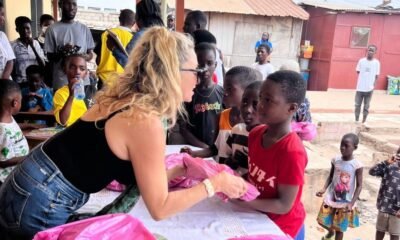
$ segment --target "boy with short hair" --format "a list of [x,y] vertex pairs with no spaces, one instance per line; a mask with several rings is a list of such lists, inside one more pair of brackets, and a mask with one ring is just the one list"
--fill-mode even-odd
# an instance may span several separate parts
[[378,77],[380,73],[380,63],[374,56],[378,48],[374,45],[369,45],[367,51],[367,56],[359,60],[356,69],[358,76],[356,92],[355,101],[355,121],[358,122],[361,108],[362,102],[364,102],[363,115],[362,123],[365,123],[368,115],[370,103],[372,96],[373,91]]
[[43,49],[40,46],[39,42],[31,37],[31,21],[28,17],[20,16],[15,19],[16,30],[19,34],[19,38],[12,42],[11,45],[16,57],[15,62],[13,79],[23,87],[27,86],[26,68],[31,65],[38,65],[42,67],[45,66]]
[[250,202],[239,203],[267,214],[281,229],[284,233],[288,234],[295,239],[304,239],[304,228],[305,210],[301,200],[302,191],[304,183],[304,175],[307,162],[307,154],[301,140],[297,134],[291,131],[291,121],[299,106],[304,100],[306,90],[303,78],[300,74],[292,71],[277,71],[266,78],[261,87],[257,109],[260,122],[262,125],[256,127],[250,132],[248,144],[249,154],[249,169],[248,173],[249,181],[260,191],[260,195],[257,199]]
[[[186,108],[189,118],[189,123],[185,123],[181,122],[180,127],[181,133],[188,143],[194,146],[205,148],[213,145],[215,140],[218,129],[218,116],[222,109],[223,88],[212,81],[212,76],[215,70],[216,64],[216,51],[214,46],[208,43],[199,43],[195,48],[199,67],[205,71],[195,73],[200,81],[194,90],[194,94],[192,98],[192,102],[186,104]],[[196,71],[194,70],[186,69],[181,69],[181,71]]]
[[391,240],[398,240],[400,236],[400,146],[395,155],[391,157],[391,158],[376,165],[370,169],[369,174],[373,176],[381,177],[382,179],[381,185],[379,191],[377,201],[378,214],[376,226],[376,240],[384,240],[385,232],[389,232]]
[[14,166],[21,162],[23,160],[23,156],[27,155],[29,151],[29,147],[26,139],[23,134],[21,129],[12,116],[18,113],[21,107],[21,102],[22,98],[19,86],[16,82],[5,79],[0,79],[0,183],[4,182],[4,181],[11,172]]

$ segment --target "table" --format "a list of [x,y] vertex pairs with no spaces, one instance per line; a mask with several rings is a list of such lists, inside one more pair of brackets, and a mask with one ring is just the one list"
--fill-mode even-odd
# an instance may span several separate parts
[[14,118],[17,122],[23,122],[26,120],[44,120],[48,126],[54,126],[55,122],[56,122],[55,117],[53,111],[46,111],[42,112],[20,112],[15,115]]
[[35,129],[28,131],[24,131],[24,135],[26,138],[31,149],[32,149],[37,145],[51,137],[57,133],[63,130],[65,128],[59,127],[49,127],[47,128],[43,128]]
[[[139,219],[145,226],[151,232],[162,236],[169,240],[206,240],[208,239],[213,240],[226,239],[232,237],[262,234],[272,234],[280,236],[286,236],[279,227],[264,214],[259,212],[236,205],[230,202],[222,202],[218,197],[214,197],[202,201],[187,210],[169,218],[158,222],[153,220],[146,207],[141,197],[129,214]],[[88,203],[78,211],[80,212],[96,212],[117,197],[119,193],[102,190],[100,193],[92,194]],[[168,145],[166,151],[166,155],[172,153],[178,152],[184,145]],[[198,149],[193,147],[194,150]]]

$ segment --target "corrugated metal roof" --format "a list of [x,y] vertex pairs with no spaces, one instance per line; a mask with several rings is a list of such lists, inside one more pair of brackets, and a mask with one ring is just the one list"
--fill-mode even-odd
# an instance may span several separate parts
[[302,0],[297,3],[301,4],[318,7],[339,11],[360,12],[392,13],[396,13],[396,12],[400,13],[400,11],[394,9],[400,9],[400,0],[393,1],[387,4],[382,7],[383,0],[365,0],[367,1],[359,0],[351,0],[347,1],[341,0]]
[[[303,20],[307,20],[309,18],[309,14],[303,9],[299,6],[292,2],[292,0],[216,0],[201,0],[203,1],[195,0],[185,0],[185,9],[196,10],[207,12],[214,12],[229,13],[242,14],[257,15],[270,16],[291,17],[298,18]],[[175,9],[175,0],[167,0],[168,6]]]

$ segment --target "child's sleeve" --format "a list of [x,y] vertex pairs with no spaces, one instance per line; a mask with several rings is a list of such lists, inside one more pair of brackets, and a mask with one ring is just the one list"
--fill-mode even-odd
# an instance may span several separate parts
[[304,175],[305,169],[307,162],[307,157],[304,151],[299,150],[297,151],[289,151],[282,154],[278,172],[277,180],[278,184],[297,185],[304,185]]
[[62,109],[67,99],[63,97],[63,94],[61,94],[62,89],[59,89],[55,94],[53,99],[53,103],[54,115],[57,122],[57,123],[61,124],[60,119],[60,112]]
[[45,89],[44,95],[42,101],[42,108],[46,111],[50,111],[53,107],[53,97],[50,90],[49,89]]
[[382,162],[377,164],[369,170],[369,174],[373,176],[382,177],[383,177],[385,173],[388,166],[388,164],[384,161]]
[[8,145],[9,145],[8,141],[7,140],[7,131],[4,127],[0,126],[0,161],[4,161],[8,159],[9,158],[10,150]]

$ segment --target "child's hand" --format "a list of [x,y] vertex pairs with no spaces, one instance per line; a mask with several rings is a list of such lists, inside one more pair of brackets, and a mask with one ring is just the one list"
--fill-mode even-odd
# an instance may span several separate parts
[[346,207],[347,211],[349,211],[349,212],[353,210],[354,203],[349,203]]
[[322,197],[326,190],[323,189],[321,190],[316,193],[317,198],[318,197]]
[[186,153],[192,156],[193,156],[193,150],[191,148],[187,147],[183,147],[182,149],[181,147],[180,153]]
[[68,85],[69,89],[70,97],[73,97],[74,95],[74,91],[75,87],[74,87],[77,82],[78,84],[78,80],[79,79],[75,78],[71,80],[70,80]]

